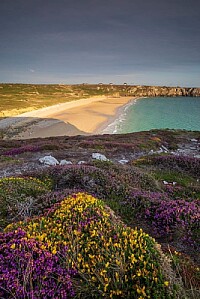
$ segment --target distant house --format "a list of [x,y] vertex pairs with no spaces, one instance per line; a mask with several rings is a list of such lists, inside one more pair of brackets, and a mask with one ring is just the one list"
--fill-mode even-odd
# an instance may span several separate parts
[[126,83],[122,84],[126,86],[128,84]]
[[99,83],[98,85],[103,85],[103,83]]
[[109,83],[110,86],[113,86],[113,83]]

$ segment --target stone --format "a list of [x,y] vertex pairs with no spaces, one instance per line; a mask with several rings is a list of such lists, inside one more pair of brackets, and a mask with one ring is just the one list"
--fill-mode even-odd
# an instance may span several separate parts
[[61,160],[59,164],[62,165],[71,165],[74,164],[70,161],[68,161],[64,159],[62,160]]
[[165,151],[163,152],[168,152],[168,149],[164,146],[162,144],[161,148]]
[[169,183],[168,182],[164,180],[163,183],[164,185],[168,185]]
[[129,161],[130,160],[123,159],[118,161],[120,164],[124,164],[123,165],[128,163]]
[[196,150],[197,148],[193,146],[190,146],[189,149],[192,150]]
[[150,150],[148,154],[150,155],[154,154],[154,151],[152,150]]
[[107,159],[105,155],[98,153],[92,153],[92,158],[97,160],[104,161],[109,161],[109,159]]
[[154,153],[158,153],[157,154],[163,153],[163,149],[161,147],[159,150]]
[[198,142],[198,140],[193,138],[194,139],[189,140],[192,142]]
[[78,165],[86,164],[86,161],[80,161],[79,160]]
[[44,156],[44,157],[39,159],[39,162],[46,165],[53,166],[57,165],[59,164],[58,160],[54,158],[54,157],[50,155],[51,156]]

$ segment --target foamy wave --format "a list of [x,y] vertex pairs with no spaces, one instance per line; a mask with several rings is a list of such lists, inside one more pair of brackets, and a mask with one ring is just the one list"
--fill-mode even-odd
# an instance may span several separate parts
[[131,100],[129,103],[124,106],[123,107],[121,112],[118,118],[117,118],[105,128],[102,132],[104,134],[115,134],[119,133],[121,128],[123,124],[126,120],[126,118],[128,111],[131,106],[136,104],[137,100],[138,99],[133,99],[135,100]]

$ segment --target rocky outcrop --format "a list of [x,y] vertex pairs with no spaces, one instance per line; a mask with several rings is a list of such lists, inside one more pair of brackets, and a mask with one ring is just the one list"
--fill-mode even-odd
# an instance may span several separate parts
[[135,96],[144,97],[142,96],[151,97],[171,97],[182,96],[199,97],[200,95],[200,88],[188,88],[176,87],[156,86],[127,86],[126,91],[124,88],[124,94],[130,95],[131,96]]
[[200,88],[193,88],[192,91],[192,96],[194,96],[199,97],[200,95]]
[[188,87],[181,87],[155,86],[133,85],[114,85],[110,86],[110,85],[103,84],[99,86],[94,85],[90,85],[90,88],[95,87],[96,87],[97,90],[101,90],[102,93],[111,92],[113,96],[127,96],[146,97],[176,97],[180,96],[199,97],[200,95],[200,88]]

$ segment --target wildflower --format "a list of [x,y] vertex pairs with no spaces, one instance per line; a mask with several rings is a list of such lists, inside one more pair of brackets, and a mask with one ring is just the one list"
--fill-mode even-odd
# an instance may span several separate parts
[[164,281],[164,285],[167,286],[169,286],[169,282],[168,281]]

